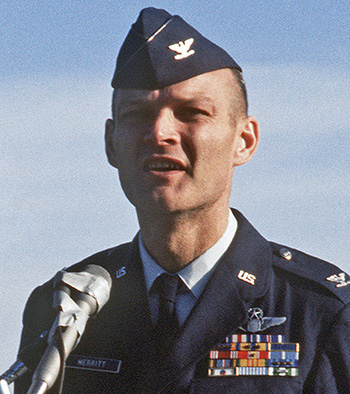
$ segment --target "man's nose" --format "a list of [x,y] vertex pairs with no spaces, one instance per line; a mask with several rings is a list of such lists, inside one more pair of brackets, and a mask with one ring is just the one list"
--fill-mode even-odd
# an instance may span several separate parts
[[162,109],[156,116],[146,133],[145,138],[146,141],[150,141],[158,145],[174,145],[180,142],[179,126],[178,122],[170,109]]

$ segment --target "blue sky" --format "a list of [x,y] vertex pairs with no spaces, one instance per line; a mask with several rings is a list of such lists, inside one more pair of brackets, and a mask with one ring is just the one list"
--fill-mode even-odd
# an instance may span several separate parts
[[266,238],[297,248],[330,261],[349,272],[349,160],[350,88],[349,25],[350,3],[346,1],[214,1],[205,3],[201,1],[139,1],[129,2],[76,0],[55,2],[4,0],[0,6],[0,67],[2,74],[0,86],[1,165],[1,261],[2,273],[0,307],[1,331],[0,374],[15,360],[21,328],[21,316],[24,305],[32,289],[54,275],[56,271],[93,253],[131,239],[137,230],[137,222],[133,208],[123,196],[114,170],[108,166],[104,153],[103,138],[104,121],[110,114],[111,81],[117,52],[130,27],[143,7],[152,5],[179,14],[206,36],[226,49],[243,68],[250,100],[250,113],[256,115],[261,125],[261,141],[256,155],[250,163],[237,169],[234,179],[231,203],[243,212]]

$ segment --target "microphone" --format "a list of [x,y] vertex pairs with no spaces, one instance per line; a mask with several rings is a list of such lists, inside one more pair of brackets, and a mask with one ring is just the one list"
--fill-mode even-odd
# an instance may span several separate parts
[[1,379],[0,380],[0,394],[11,394],[9,387],[6,381]]
[[[59,374],[62,364],[79,342],[85,328],[87,322],[90,317],[96,315],[109,299],[112,280],[108,272],[100,266],[94,265],[87,265],[82,272],[67,272],[63,270],[58,272],[54,279],[55,288],[54,295],[54,306],[60,310],[49,334],[48,346],[32,377],[32,383],[27,394],[43,394],[53,386]],[[62,347],[64,350],[63,360],[61,353]],[[61,329],[61,333],[56,332]]]

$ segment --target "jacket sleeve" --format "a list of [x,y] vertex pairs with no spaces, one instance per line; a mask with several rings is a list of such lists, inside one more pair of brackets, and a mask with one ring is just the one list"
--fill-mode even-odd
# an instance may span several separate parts
[[330,330],[324,334],[324,338],[322,338],[318,347],[318,354],[315,360],[313,367],[307,380],[307,387],[304,387],[304,393],[330,393],[334,394],[339,393],[350,393],[350,306],[346,305],[338,314],[335,319]]
[[[41,334],[50,329],[53,323],[55,316],[52,307],[52,282],[50,281],[44,285],[39,287],[34,290],[27,301],[23,315],[23,326],[19,351],[19,353],[27,346],[37,341]],[[25,394],[29,389],[31,382],[31,378],[33,371],[28,371],[15,382],[15,394]]]

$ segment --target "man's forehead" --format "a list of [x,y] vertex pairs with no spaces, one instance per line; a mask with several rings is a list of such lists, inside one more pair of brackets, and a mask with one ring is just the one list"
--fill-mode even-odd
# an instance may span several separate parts
[[230,69],[224,69],[220,70],[217,70],[196,76],[184,81],[159,89],[138,89],[116,88],[114,97],[116,104],[134,104],[158,101],[165,99],[170,99],[195,102],[199,101],[203,102],[207,101],[212,102],[216,94],[218,94],[218,89],[223,95],[227,89],[231,91],[234,84],[234,79],[233,74]]
[[204,93],[181,95],[168,90],[156,90],[158,91],[141,90],[121,89],[116,91],[116,98],[115,102],[118,107],[149,105],[153,103],[163,103],[172,101],[180,103],[180,102],[189,104],[200,103],[212,103],[213,101],[210,95]]

